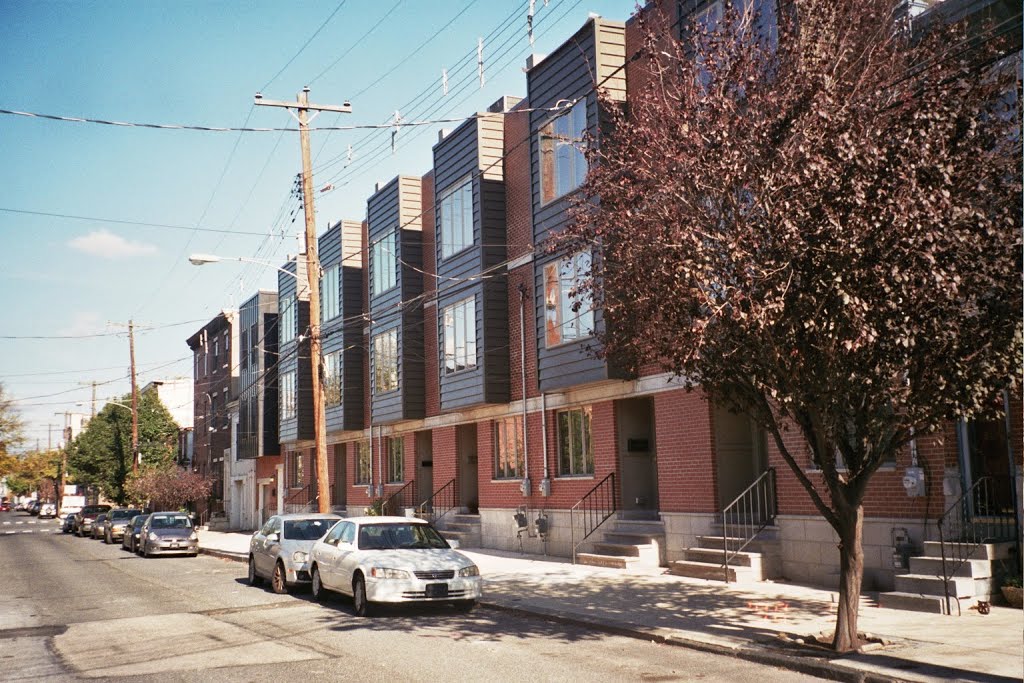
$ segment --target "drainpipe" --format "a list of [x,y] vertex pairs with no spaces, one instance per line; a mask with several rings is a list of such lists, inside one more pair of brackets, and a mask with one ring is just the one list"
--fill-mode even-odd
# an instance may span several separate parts
[[526,372],[526,360],[525,355],[526,351],[525,338],[525,318],[526,288],[523,284],[519,284],[520,300],[519,314],[520,332],[521,372],[521,388],[524,458],[524,477],[520,488],[524,497],[528,497],[531,492],[531,483],[529,478],[528,419]]
[[546,394],[541,392],[542,429],[543,459],[544,482],[549,482],[548,458],[547,437],[546,400]]
[[383,445],[382,440],[383,426],[378,426],[378,497],[382,497],[384,493],[384,479],[383,456]]

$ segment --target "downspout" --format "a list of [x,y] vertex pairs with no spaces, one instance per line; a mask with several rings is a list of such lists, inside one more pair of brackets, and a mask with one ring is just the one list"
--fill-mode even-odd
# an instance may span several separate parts
[[529,475],[528,421],[526,370],[525,318],[526,286],[519,284],[520,300],[519,314],[520,334],[521,372],[521,388],[524,462],[524,475],[521,487],[524,497],[528,497],[531,492],[531,487]]
[[548,458],[547,435],[546,402],[546,394],[542,391],[540,395],[541,400],[542,422],[542,436],[544,481],[549,481]]
[[378,426],[378,497],[382,497],[384,493],[384,483],[383,454],[383,445],[382,440],[383,426]]

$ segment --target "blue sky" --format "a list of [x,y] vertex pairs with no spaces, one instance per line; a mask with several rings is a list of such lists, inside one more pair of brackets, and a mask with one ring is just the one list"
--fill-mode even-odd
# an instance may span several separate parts
[[[47,443],[47,424],[62,426],[63,411],[88,412],[89,388],[78,383],[98,380],[101,400],[128,392],[128,343],[122,329],[108,324],[136,320],[139,382],[192,374],[185,338],[222,308],[235,306],[259,288],[276,288],[274,268],[225,263],[197,268],[188,264],[187,255],[196,252],[260,258],[278,264],[297,249],[303,215],[291,191],[300,163],[297,133],[204,132],[117,127],[0,115],[0,292],[7,307],[0,329],[0,381],[18,401],[31,445]],[[321,114],[313,126],[379,124],[398,111],[407,119],[456,118],[481,110],[504,94],[525,95],[524,62],[530,51],[525,28],[527,1],[481,0],[328,0],[321,2],[65,2],[0,0],[0,105],[2,109],[120,121],[227,127],[294,127],[286,110],[252,106],[255,91],[270,99],[291,100],[308,83],[313,103],[336,104],[351,99],[352,115]],[[314,185],[336,187],[315,197],[319,231],[340,218],[362,219],[374,183],[402,173],[420,174],[429,169],[437,130],[455,123],[402,129],[392,154],[389,131],[313,132]],[[592,12],[625,21],[636,5],[630,0],[536,0],[535,51],[546,54],[573,33]],[[486,86],[481,89],[476,76],[476,39],[496,33],[484,46]],[[441,71],[449,69],[449,94],[442,94]],[[15,339],[11,336],[73,337],[57,339]],[[86,217],[96,220],[68,219],[39,213]]]

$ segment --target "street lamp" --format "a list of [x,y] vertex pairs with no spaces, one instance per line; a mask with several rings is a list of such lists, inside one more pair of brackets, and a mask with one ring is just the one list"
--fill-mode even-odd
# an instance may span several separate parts
[[[318,511],[322,513],[330,512],[331,505],[328,480],[328,471],[326,448],[325,394],[321,378],[322,342],[320,331],[321,318],[319,277],[320,270],[315,237],[311,238],[307,224],[306,247],[306,266],[309,296],[310,327],[310,357],[312,368],[312,381],[314,430],[315,434],[314,441],[315,468],[317,476],[317,489]],[[274,267],[280,272],[285,273],[299,281],[298,274],[264,261],[242,257],[227,257],[209,254],[192,254],[188,259],[191,264],[198,266],[228,260],[250,263]]]

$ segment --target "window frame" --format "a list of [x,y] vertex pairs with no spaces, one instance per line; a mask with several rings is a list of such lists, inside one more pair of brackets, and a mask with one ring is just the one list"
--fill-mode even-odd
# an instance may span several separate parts
[[387,437],[385,441],[386,455],[385,459],[386,467],[386,483],[391,484],[405,483],[404,472],[404,439],[400,436],[396,437]]
[[356,450],[354,479],[353,486],[365,486],[372,483],[372,457],[369,440],[363,440],[356,443]]
[[[444,375],[451,375],[474,370],[478,367],[478,356],[476,306],[476,298],[475,294],[444,307],[442,311],[441,368]],[[459,365],[461,342],[461,356],[463,363]],[[449,313],[451,317],[451,324],[449,324]]]
[[[398,352],[398,327],[391,327],[372,336],[371,347],[372,356],[371,360],[373,372],[371,390],[374,395],[379,395],[397,391],[400,387]],[[382,378],[381,363],[382,351],[390,351],[390,355],[386,356],[389,361],[393,361],[393,365],[389,365],[393,371],[393,385],[382,386]],[[393,337],[393,341],[388,345],[389,349],[381,349],[379,342],[385,341],[383,337]]]
[[320,284],[321,322],[327,322],[341,316],[340,295],[340,264],[335,264],[324,269]]
[[[549,349],[577,342],[594,337],[596,333],[596,317],[592,294],[588,291],[583,293],[584,300],[579,300],[572,293],[579,293],[582,285],[588,276],[582,274],[581,259],[585,256],[589,263],[587,269],[592,273],[592,255],[590,251],[584,250],[546,263],[542,267],[544,291],[544,336],[545,348]],[[571,276],[565,277],[566,268],[571,264],[572,269]],[[580,304],[578,310],[571,309],[578,300]],[[566,330],[575,330],[573,336],[566,335]],[[557,340],[553,335],[557,333]]]
[[[515,480],[523,478],[525,471],[525,439],[522,416],[514,415],[494,420],[494,461],[493,480]],[[510,445],[514,447],[514,452],[510,455],[507,449]],[[513,467],[509,470],[508,463],[510,459],[514,461]]]
[[288,488],[293,489],[301,489],[305,482],[304,474],[305,475],[302,455],[302,451],[292,451],[288,453],[289,458],[288,467]]
[[[440,234],[439,242],[440,246],[441,259],[445,260],[460,254],[475,245],[475,215],[473,178],[470,174],[448,188],[440,197],[437,203]],[[459,209],[458,214],[461,224],[458,236],[464,240],[468,237],[468,241],[459,242],[456,247],[454,224],[456,213],[448,208],[449,203],[454,204],[457,198],[459,202]],[[448,231],[445,226],[446,217],[451,218]],[[468,190],[468,203],[465,195]]]
[[[557,411],[555,419],[557,459],[557,471],[560,478],[594,477],[595,472],[592,425],[592,406],[587,405]],[[574,435],[573,415],[579,414],[578,423],[580,430],[578,435],[580,443],[579,456],[582,460],[583,467],[581,471],[576,471],[576,455],[573,451],[574,441],[570,440],[569,444],[563,443],[563,436],[562,423],[564,417],[568,423],[565,433],[571,439]]]
[[342,351],[336,351],[323,354],[323,386],[326,408],[333,408],[342,405],[343,397],[342,374]]
[[[369,256],[371,296],[378,296],[398,287],[398,270],[397,266],[398,260],[397,236],[399,231],[397,229],[388,232],[371,243]],[[381,268],[381,262],[387,264],[386,268]],[[385,259],[385,255],[390,257]]]
[[297,389],[296,385],[297,377],[297,370],[290,370],[292,371],[282,372],[279,377],[279,408],[281,421],[291,420],[297,418]]
[[292,341],[297,337],[298,317],[297,319],[298,298],[294,293],[284,297],[283,305],[279,305],[279,345],[283,345]]
[[[586,148],[585,136],[589,133],[589,97],[583,96],[571,107],[550,117],[543,122],[537,131],[538,171],[540,206],[546,206],[576,191],[584,182],[589,169],[585,154]],[[570,150],[563,156],[569,166],[565,171],[569,185],[564,189],[559,188],[559,160],[562,150]],[[550,197],[545,191],[545,154],[551,154],[552,188]],[[559,122],[568,123],[568,131],[558,132]],[[582,116],[582,130],[576,131],[575,125]],[[550,150],[545,150],[545,143],[551,144]]]

